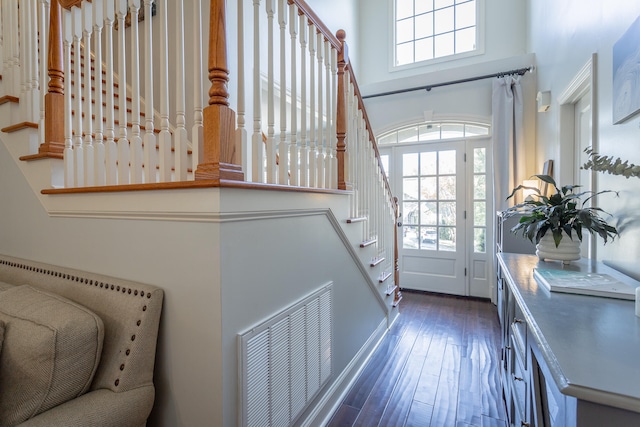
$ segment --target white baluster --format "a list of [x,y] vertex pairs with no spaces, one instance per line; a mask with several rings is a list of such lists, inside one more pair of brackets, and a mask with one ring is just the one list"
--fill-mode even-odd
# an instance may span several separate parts
[[299,17],[299,32],[300,48],[301,78],[300,91],[301,105],[300,112],[301,116],[300,131],[300,181],[299,185],[306,188],[309,184],[308,173],[308,157],[307,134],[307,54],[307,17],[302,13]]
[[94,73],[95,121],[94,126],[95,130],[94,167],[94,184],[98,186],[102,186],[106,184],[105,158],[105,150],[103,130],[103,102],[102,73],[103,75],[102,61],[103,57],[102,52],[102,32],[104,21],[104,8],[97,4],[93,7],[94,45],[95,62],[94,65],[95,70]]
[[[29,36],[29,41],[28,50],[31,64],[29,77],[31,90],[30,97],[32,105],[29,112],[30,116],[30,121],[38,123],[40,117],[40,105],[44,95],[41,94],[39,82],[39,68],[38,59],[39,53],[38,51],[39,43],[37,34],[38,30],[38,0],[29,0],[29,27],[32,32]],[[43,138],[40,142],[44,142]],[[44,92],[46,92],[46,86]]]
[[[265,158],[265,147],[263,142],[262,129],[261,90],[260,41],[260,0],[254,0],[253,3],[254,8],[253,51],[253,106],[252,104],[253,116],[252,151],[252,180],[255,182],[265,182],[264,166]],[[241,3],[245,0],[237,0]]]
[[299,167],[297,139],[297,115],[298,111],[297,100],[297,81],[296,77],[298,73],[297,66],[297,44],[298,22],[297,7],[292,3],[289,7],[290,18],[289,21],[289,26],[291,41],[291,110],[290,151],[289,155],[290,169],[290,183],[293,187],[299,185],[298,172]]
[[159,53],[160,57],[160,132],[158,137],[159,147],[159,182],[170,182],[172,165],[171,158],[171,135],[169,131],[169,92],[168,53],[168,12],[167,1],[164,0],[159,2],[160,34],[160,49]]
[[[28,120],[27,113],[29,105],[27,92],[28,92],[26,73],[27,75],[29,65],[27,60],[27,56],[24,51],[25,46],[27,46],[27,36],[30,31],[24,31],[27,27],[26,13],[20,13],[16,15],[19,20],[19,45],[18,62],[17,64],[19,73],[18,75],[20,87],[20,99],[24,101],[19,104],[20,116],[26,121]],[[27,0],[19,0],[18,9],[25,12]]]
[[332,178],[332,171],[331,167],[332,161],[332,146],[335,133],[332,132],[334,123],[333,116],[333,99],[331,94],[332,86],[331,61],[333,49],[331,45],[326,38],[324,43],[325,47],[325,59],[325,77],[326,81],[325,88],[326,121],[325,128],[325,156],[324,164],[325,168],[324,175],[325,179],[324,184],[324,188],[331,188]]
[[[140,7],[140,0],[129,0],[130,25],[131,51],[131,124],[130,151],[130,178],[132,184],[142,183],[143,171],[143,153],[140,123],[141,116],[140,111],[140,73],[139,50],[139,24],[138,19]],[[123,26],[120,31],[125,33],[125,29]],[[125,107],[125,117],[127,112]],[[122,118],[122,110],[120,113]]]
[[117,145],[118,151],[118,181],[119,185],[130,184],[130,155],[127,126],[127,99],[126,88],[127,84],[126,73],[126,49],[125,26],[125,19],[128,11],[127,4],[127,0],[116,0],[116,12],[118,24],[118,75],[119,79],[118,84],[119,130],[119,137]]
[[[20,23],[18,9],[19,0],[9,0],[8,7],[8,12],[5,17],[5,22],[10,30],[8,33],[8,39],[5,45],[9,51],[8,56],[8,64],[7,69],[10,71],[6,77],[3,73],[3,79],[7,79],[8,94],[16,97],[20,95],[22,86],[21,85],[20,52],[20,34],[19,27]],[[6,4],[4,0],[2,5]]]
[[244,2],[241,0],[236,3],[238,8],[237,31],[238,48],[237,55],[237,109],[237,119],[236,144],[242,152],[242,165],[244,171],[249,171],[247,155],[247,141],[246,118],[245,120],[246,112],[245,75],[244,71],[245,65],[244,57],[245,53],[244,29]]
[[73,23],[71,13],[63,11],[63,49],[66,78],[66,82],[64,90],[64,116],[65,124],[64,128],[65,146],[63,154],[64,160],[64,184],[65,188],[71,188],[75,186],[74,163],[74,155],[72,134],[73,130],[73,123],[72,112],[73,108],[72,101],[71,48],[73,41]]
[[312,23],[309,27],[309,42],[310,64],[310,100],[309,104],[310,110],[310,125],[308,163],[309,187],[314,188],[317,186],[317,166],[316,143],[316,134],[315,130],[316,122],[316,91],[315,87],[316,83],[315,75],[316,47],[316,28]]
[[105,115],[106,119],[105,126],[105,135],[106,139],[105,156],[106,185],[116,185],[117,181],[117,147],[115,141],[115,132],[114,111],[115,107],[114,94],[114,66],[113,53],[114,49],[113,42],[113,25],[115,18],[115,7],[114,0],[103,0],[104,7],[105,31],[105,82],[106,98]]
[[176,128],[174,132],[175,162],[175,181],[186,181],[188,164],[187,153],[187,136],[185,114],[186,109],[185,105],[184,58],[184,11],[183,0],[175,0],[176,8],[176,26],[177,30],[176,35],[176,99],[175,103],[176,109]]
[[84,152],[84,167],[85,176],[84,180],[86,186],[94,186],[94,153],[92,129],[92,83],[91,60],[91,38],[93,27],[92,3],[87,2],[83,2],[81,8],[82,14],[82,18],[84,69],[84,104],[83,108],[84,120],[83,126],[84,138],[84,142],[83,146]]
[[317,121],[317,143],[318,147],[317,160],[317,169],[316,173],[317,177],[317,188],[324,188],[324,171],[325,167],[324,160],[324,104],[323,100],[324,96],[323,83],[323,69],[324,41],[324,37],[322,33],[318,31],[317,36],[317,66],[318,70],[317,99],[317,110],[318,114]]
[[275,83],[274,76],[274,54],[273,25],[275,10],[275,0],[266,0],[266,4],[268,28],[268,37],[267,41],[268,49],[268,67],[267,98],[268,120],[267,130],[266,153],[267,160],[266,165],[267,183],[271,184],[276,183],[276,170],[275,133],[275,100],[274,87]]
[[[202,78],[204,71],[202,51],[203,47],[202,36],[202,32],[201,9],[202,9],[201,0],[194,0],[193,32],[194,52],[194,65],[193,69],[194,93],[194,123],[192,129],[192,170],[195,171],[201,162],[204,126],[203,128],[203,82]],[[244,0],[238,0],[239,14],[239,21],[243,21],[243,16],[241,6]],[[238,69],[244,73],[243,67]]]
[[84,176],[84,153],[82,141],[82,114],[83,110],[82,101],[81,53],[82,19],[82,13],[81,9],[77,7],[72,7],[73,21],[73,28],[74,70],[74,112],[73,139],[74,145],[74,187],[85,187]]
[[157,173],[156,138],[154,130],[154,109],[153,86],[154,79],[153,60],[153,25],[152,12],[153,0],[144,0],[144,13],[146,17],[144,27],[145,76],[144,81],[145,114],[144,153],[144,163],[145,167],[144,174],[144,179],[146,183],[152,183],[157,181]]
[[[40,89],[38,130],[39,128],[39,142],[44,142],[44,135],[45,107],[44,98],[47,92],[49,79],[48,76],[48,37],[38,37],[39,49],[39,81],[38,86]],[[39,0],[39,34],[46,35],[50,34],[49,33],[50,0]],[[2,25],[1,16],[0,18],[0,25]],[[2,9],[1,4],[0,9]]]
[[282,185],[288,185],[288,157],[287,134],[287,82],[286,59],[286,36],[287,14],[287,4],[286,0],[278,0],[278,18],[280,30],[280,79],[279,83],[280,87],[280,108],[279,112],[280,118],[280,135],[278,147],[279,156],[278,175],[278,183]]
[[337,57],[338,53],[336,49],[332,48],[331,51],[331,76],[332,88],[331,92],[332,94],[330,104],[333,106],[331,118],[331,151],[332,155],[331,157],[330,174],[331,178],[329,187],[332,188],[337,189],[338,185],[338,171],[337,148],[337,104],[338,100],[337,93],[337,85],[338,81],[337,70]]

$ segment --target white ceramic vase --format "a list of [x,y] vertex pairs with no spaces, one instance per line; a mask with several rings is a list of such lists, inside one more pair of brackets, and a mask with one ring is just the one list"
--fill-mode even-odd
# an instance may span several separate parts
[[556,248],[552,233],[548,231],[536,246],[536,254],[540,260],[559,260],[566,264],[572,261],[580,259],[580,242],[577,238],[573,239],[563,233],[560,243]]

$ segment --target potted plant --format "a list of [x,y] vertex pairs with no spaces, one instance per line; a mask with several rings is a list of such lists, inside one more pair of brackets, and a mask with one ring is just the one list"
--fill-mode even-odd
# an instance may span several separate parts
[[548,197],[537,188],[520,185],[514,189],[507,199],[511,198],[520,190],[533,190],[533,195],[528,196],[523,202],[507,209],[504,213],[505,218],[518,214],[522,215],[518,224],[510,230],[515,234],[521,234],[537,245],[536,253],[540,259],[550,259],[561,260],[565,262],[580,259],[580,244],[585,230],[593,235],[599,235],[607,243],[609,239],[613,240],[619,234],[616,228],[605,221],[600,214],[605,213],[601,208],[584,206],[594,196],[614,191],[608,190],[596,192],[591,191],[575,192],[579,185],[567,185],[559,188],[551,176],[547,175],[533,175],[538,179],[552,186],[556,193]]

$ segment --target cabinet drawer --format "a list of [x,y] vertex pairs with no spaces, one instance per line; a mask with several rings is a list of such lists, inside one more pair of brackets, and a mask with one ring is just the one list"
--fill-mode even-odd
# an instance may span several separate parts
[[518,352],[521,360],[522,360],[524,369],[527,369],[525,348],[527,348],[527,324],[524,319],[524,315],[519,305],[515,304],[514,316],[511,323],[510,332],[513,338],[514,343],[514,351]]
[[512,386],[514,396],[514,400],[518,402],[521,409],[523,420],[525,415],[526,402],[528,402],[528,374],[526,370],[524,370],[523,365],[518,353],[514,351],[514,361],[511,374]]

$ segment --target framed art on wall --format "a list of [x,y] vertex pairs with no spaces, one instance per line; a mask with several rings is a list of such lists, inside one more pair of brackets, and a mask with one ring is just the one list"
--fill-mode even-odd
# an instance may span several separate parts
[[630,118],[640,112],[640,75],[638,71],[640,60],[640,27],[640,18],[638,18],[627,30],[613,46],[613,124],[619,124]]

